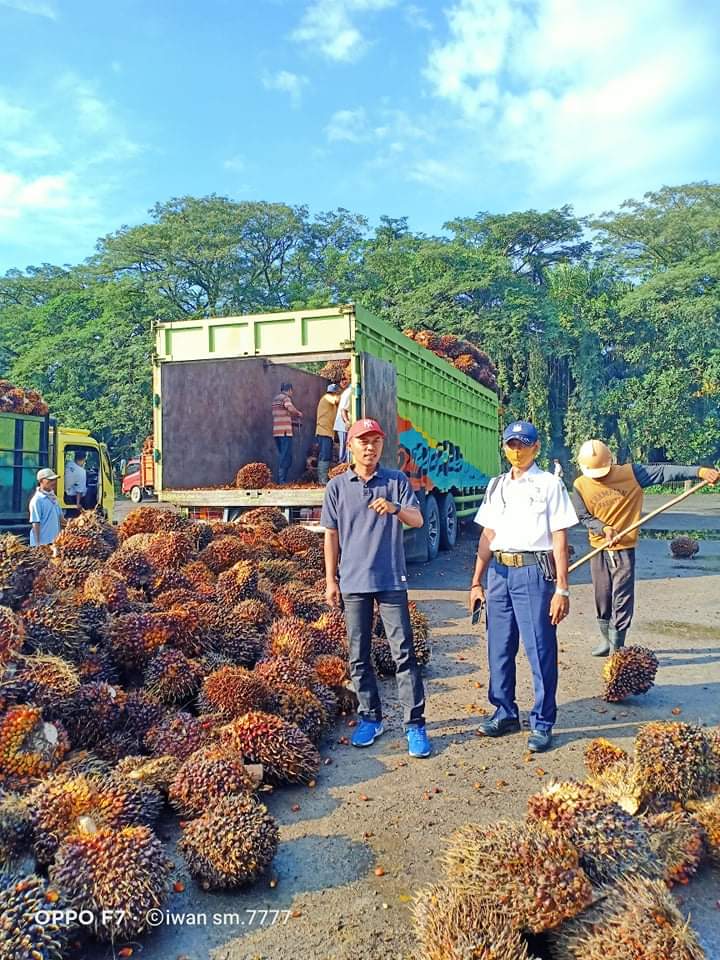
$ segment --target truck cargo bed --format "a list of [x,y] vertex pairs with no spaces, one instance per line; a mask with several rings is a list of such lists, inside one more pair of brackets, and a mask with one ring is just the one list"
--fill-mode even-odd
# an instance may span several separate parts
[[233,488],[223,489],[208,489],[204,488],[191,490],[173,489],[163,489],[159,494],[159,500],[189,507],[231,508],[236,507],[321,507],[323,500],[324,488],[295,489],[291,487],[286,488],[251,490]]

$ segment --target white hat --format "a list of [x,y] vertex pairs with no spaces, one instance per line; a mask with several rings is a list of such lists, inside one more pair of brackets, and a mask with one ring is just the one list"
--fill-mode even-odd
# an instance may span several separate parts
[[36,477],[38,484],[43,480],[47,480],[58,479],[59,475],[54,472],[51,468],[41,468],[37,473]]

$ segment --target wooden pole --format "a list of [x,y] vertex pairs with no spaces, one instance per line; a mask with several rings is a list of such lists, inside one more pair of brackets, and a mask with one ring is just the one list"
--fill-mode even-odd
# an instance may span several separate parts
[[[697,491],[708,485],[709,481],[701,481],[675,498],[646,515],[642,517],[617,535],[616,540],[620,539],[673,506],[681,502]],[[608,548],[604,546],[595,549],[570,565],[567,573],[571,573],[595,556]]]

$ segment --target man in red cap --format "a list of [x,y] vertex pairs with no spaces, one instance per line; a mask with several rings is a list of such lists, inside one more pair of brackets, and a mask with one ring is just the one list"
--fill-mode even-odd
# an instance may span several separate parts
[[377,602],[395,664],[399,698],[402,705],[409,752],[412,757],[427,757],[432,752],[425,729],[423,681],[415,656],[408,605],[406,572],[403,542],[403,524],[417,528],[423,525],[422,511],[406,475],[380,466],[385,435],[379,423],[372,419],[360,419],[350,427],[347,440],[353,463],[352,468],[330,480],[326,488],[321,520],[325,533],[326,598],[331,607],[343,605],[347,624],[351,678],[359,703],[359,723],[351,739],[355,747],[368,747],[383,733],[382,708],[371,657],[371,640],[374,609]]

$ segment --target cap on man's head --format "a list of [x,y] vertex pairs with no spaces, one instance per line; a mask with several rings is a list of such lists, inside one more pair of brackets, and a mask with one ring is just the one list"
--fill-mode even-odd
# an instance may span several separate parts
[[385,433],[379,423],[373,419],[359,419],[352,424],[347,435],[347,443],[353,439],[365,436],[371,434],[378,434],[385,439]]
[[41,468],[36,475],[37,482],[39,483],[43,480],[47,480],[58,479],[58,475],[50,468]]
[[327,387],[327,391],[325,392],[332,393],[336,393],[340,392],[340,386],[336,383],[330,383]]
[[520,440],[525,446],[531,446],[538,442],[538,433],[536,428],[531,422],[519,420],[511,423],[506,427],[503,433],[503,442],[506,443],[514,439]]

